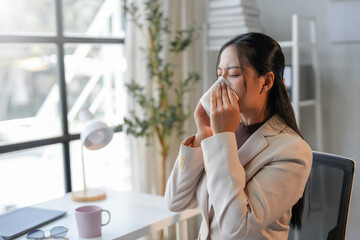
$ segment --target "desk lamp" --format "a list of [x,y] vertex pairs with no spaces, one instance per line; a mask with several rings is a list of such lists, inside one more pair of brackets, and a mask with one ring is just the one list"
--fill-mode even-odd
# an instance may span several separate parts
[[87,109],[82,109],[79,113],[79,119],[86,124],[83,130],[80,135],[81,145],[82,170],[83,172],[83,190],[74,192],[71,193],[72,200],[77,201],[95,201],[103,199],[107,196],[104,191],[100,189],[95,189],[87,188],[85,178],[85,172],[84,159],[83,148],[85,147],[90,150],[96,150],[102,148],[108,144],[111,140],[113,136],[113,130],[109,128],[106,124],[96,119],[92,113]]

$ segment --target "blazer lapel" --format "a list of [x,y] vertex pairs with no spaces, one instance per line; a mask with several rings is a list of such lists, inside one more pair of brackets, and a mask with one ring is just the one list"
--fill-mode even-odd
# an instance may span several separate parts
[[255,133],[250,136],[250,137],[243,145],[238,151],[238,156],[240,161],[243,167],[244,166],[245,167],[247,163],[251,160],[268,146],[268,143],[263,134],[262,131],[258,131],[261,129],[258,129]]
[[265,123],[254,133],[250,137],[243,145],[238,151],[238,156],[241,163],[244,166],[255,157],[268,146],[268,141],[267,143],[266,137],[276,135],[282,131],[286,126],[277,115],[274,115]]

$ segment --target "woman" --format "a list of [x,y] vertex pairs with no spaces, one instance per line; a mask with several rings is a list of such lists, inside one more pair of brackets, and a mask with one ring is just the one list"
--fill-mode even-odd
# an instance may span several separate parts
[[[199,240],[212,239],[218,240],[229,239],[270,239],[285,240],[288,236],[290,219],[293,226],[301,227],[302,197],[312,164],[312,150],[302,138],[297,127],[292,107],[283,82],[284,56],[278,43],[270,37],[260,33],[248,33],[236,37],[227,42],[221,49],[218,57],[217,74],[228,80],[230,87],[222,83],[211,96],[209,118],[201,104],[197,105],[194,116],[198,132],[182,142],[177,160],[168,181],[165,195],[170,211],[182,211],[188,208],[200,207],[203,219],[200,229]],[[233,90],[239,97],[238,101]]]

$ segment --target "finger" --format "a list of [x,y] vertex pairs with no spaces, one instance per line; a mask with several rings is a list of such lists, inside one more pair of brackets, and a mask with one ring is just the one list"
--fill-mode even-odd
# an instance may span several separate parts
[[215,98],[215,93],[216,92],[212,91],[210,97],[210,112],[214,112],[217,106],[216,97]]
[[230,103],[228,93],[228,85],[224,83],[221,83],[222,95],[222,100],[224,107],[226,107],[230,105]]
[[219,107],[223,106],[222,97],[222,90],[221,85],[220,83],[217,87],[217,92],[216,97],[217,107]]
[[227,93],[229,97],[230,104],[232,105],[236,105],[237,101],[237,98],[235,94],[233,89],[229,86],[227,86]]

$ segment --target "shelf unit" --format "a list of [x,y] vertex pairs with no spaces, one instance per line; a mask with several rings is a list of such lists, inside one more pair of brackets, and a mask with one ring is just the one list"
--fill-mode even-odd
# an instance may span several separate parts
[[[320,72],[318,60],[316,34],[316,22],[313,17],[305,16],[300,16],[296,14],[292,14],[292,41],[283,41],[279,42],[280,46],[284,49],[285,48],[291,48],[291,56],[292,60],[291,64],[292,70],[292,103],[295,115],[299,128],[301,128],[300,123],[300,108],[308,106],[314,106],[315,129],[316,133],[316,150],[322,151],[323,147],[322,115],[321,97],[320,84]],[[300,100],[300,48],[310,48],[311,52],[311,56],[312,64],[314,72],[314,85],[315,89],[314,94],[315,95],[313,99],[305,100]],[[310,33],[309,34],[311,39],[307,42],[303,42],[299,40],[299,28],[300,24],[309,24]]]
[[[300,107],[314,106],[314,111],[316,138],[316,151],[322,151],[323,147],[322,113],[320,83],[320,77],[318,60],[316,36],[316,22],[313,17],[294,15],[292,17],[292,39],[289,41],[284,41],[278,42],[283,49],[287,48],[291,48],[291,55],[292,63],[291,61],[292,73],[292,103],[295,115],[299,127],[301,130],[300,121]],[[304,100],[300,100],[300,48],[311,48],[311,53],[312,65],[314,72],[314,84],[315,90],[313,99]],[[219,51],[221,46],[208,46],[207,39],[207,26],[206,23],[203,27],[203,44],[204,48],[203,55],[203,75],[204,79],[203,84],[204,91],[210,87],[211,83],[209,80],[208,67],[209,56],[208,55],[209,52]],[[299,39],[299,24],[309,24],[310,30],[310,40],[307,42],[301,42]]]

